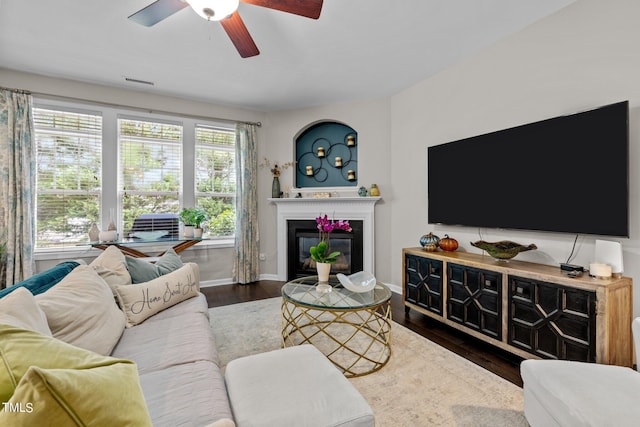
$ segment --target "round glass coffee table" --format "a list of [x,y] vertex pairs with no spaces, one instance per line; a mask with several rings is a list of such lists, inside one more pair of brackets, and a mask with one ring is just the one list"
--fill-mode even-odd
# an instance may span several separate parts
[[391,290],[385,285],[378,282],[373,290],[362,293],[351,292],[343,287],[333,274],[329,279],[330,290],[318,288],[317,275],[296,279],[285,284],[282,289],[282,343],[284,347],[309,343],[315,346],[348,377],[361,376],[381,369],[388,361],[391,355]]

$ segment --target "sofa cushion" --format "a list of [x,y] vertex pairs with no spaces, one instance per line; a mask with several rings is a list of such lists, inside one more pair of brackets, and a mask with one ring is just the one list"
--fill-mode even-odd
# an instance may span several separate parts
[[208,320],[209,316],[207,298],[201,292],[196,297],[188,299],[179,303],[160,312],[147,319],[144,323],[150,323],[169,318],[177,317],[192,313],[202,313]]
[[48,336],[52,336],[45,314],[38,305],[34,296],[28,291],[26,287],[20,287],[8,295],[4,298],[0,299],[0,324],[6,324],[38,332]]
[[112,289],[119,285],[126,285],[131,284],[131,277],[127,269],[125,257],[123,253],[115,246],[110,246],[89,264],[105,281]]
[[140,373],[161,370],[171,366],[190,363],[204,360],[218,364],[218,357],[214,339],[207,316],[201,313],[193,312],[186,312],[177,317],[171,317],[157,320],[154,316],[141,324],[131,328],[127,328],[112,353],[113,357],[126,358],[136,362]]
[[13,292],[19,288],[24,287],[30,291],[34,295],[36,295],[44,292],[59,282],[80,263],[75,261],[66,261],[55,266],[43,272],[37,274],[0,291],[0,298],[1,298]]
[[34,426],[38,425],[65,426],[69,425],[86,426],[92,425],[135,426],[152,426],[151,421],[140,385],[135,365],[124,361],[89,368],[79,369],[43,369],[32,365],[22,378],[9,402],[11,406],[31,404],[31,412],[24,412],[3,410],[0,414],[0,425],[13,426]]
[[197,263],[188,263],[179,269],[148,282],[126,286],[116,286],[115,289],[118,300],[127,318],[127,326],[137,325],[153,315],[180,302],[199,294],[199,275]]
[[134,258],[129,256],[125,256],[126,264],[129,273],[133,284],[147,282],[176,270],[184,265],[180,258],[174,250],[170,248],[153,263],[143,258]]
[[125,317],[114,301],[110,288],[91,266],[78,266],[53,288],[35,297],[38,304],[45,314],[53,336],[73,345],[105,355],[109,355],[125,329]]
[[226,367],[225,377],[228,394],[237,427],[305,426],[335,426],[374,427],[374,414],[368,403],[358,391],[330,361],[316,347],[306,344],[233,359]]
[[235,425],[230,420],[232,416],[222,375],[217,366],[210,362],[202,361],[169,367],[163,370],[140,374],[140,381],[153,423],[154,427],[197,426],[204,426],[214,422],[219,422],[223,425],[230,426]]
[[0,401],[7,401],[14,392],[17,385],[30,366],[37,366],[44,369],[87,369],[122,362],[122,360],[98,354],[69,344],[55,338],[46,336],[36,332],[9,325],[0,324]]
[[[640,408],[637,404],[637,395],[640,391],[640,373],[630,368],[592,363],[577,362],[560,360],[525,360],[521,365],[525,402],[525,414],[531,425],[539,425],[535,421],[544,419],[545,424],[551,420],[556,426],[637,426],[640,418]],[[531,408],[535,408],[536,413],[531,413]],[[533,398],[535,405],[530,405]]]

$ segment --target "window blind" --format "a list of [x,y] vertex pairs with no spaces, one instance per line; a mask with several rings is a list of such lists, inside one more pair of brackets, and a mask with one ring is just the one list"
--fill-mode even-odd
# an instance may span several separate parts
[[102,119],[101,115],[93,113],[34,108],[33,115],[36,146],[37,179],[36,202],[36,249],[66,246],[88,241],[88,231],[92,223],[99,223],[101,196]]
[[178,124],[119,118],[118,123],[118,135],[120,151],[120,201],[122,208],[123,230],[125,235],[131,231],[135,219],[144,214],[155,213],[179,213],[181,193],[183,126]]
[[236,183],[235,160],[235,129],[229,129],[200,125],[196,125],[195,133],[196,137],[195,156],[195,172],[196,204],[207,212],[209,218],[208,223],[209,237],[224,237],[233,236],[235,229],[235,199]]

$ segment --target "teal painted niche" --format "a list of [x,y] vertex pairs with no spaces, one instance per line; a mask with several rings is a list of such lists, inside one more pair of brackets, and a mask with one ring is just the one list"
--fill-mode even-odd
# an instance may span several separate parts
[[358,143],[357,132],[352,128],[341,123],[333,122],[321,122],[310,127],[300,134],[296,140],[296,187],[300,188],[319,187],[342,187],[357,186],[358,179],[357,162],[357,149]]

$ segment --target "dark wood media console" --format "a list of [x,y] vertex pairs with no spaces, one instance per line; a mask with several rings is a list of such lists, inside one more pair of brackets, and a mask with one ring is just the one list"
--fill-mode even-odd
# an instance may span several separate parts
[[420,248],[405,248],[403,252],[403,299],[406,310],[413,309],[448,325],[524,358],[542,358],[604,363],[631,367],[633,363],[633,346],[631,332],[632,310],[632,280],[628,278],[595,279],[585,275],[576,279],[562,274],[559,267],[513,260],[498,261],[489,256],[460,252],[428,252]]

